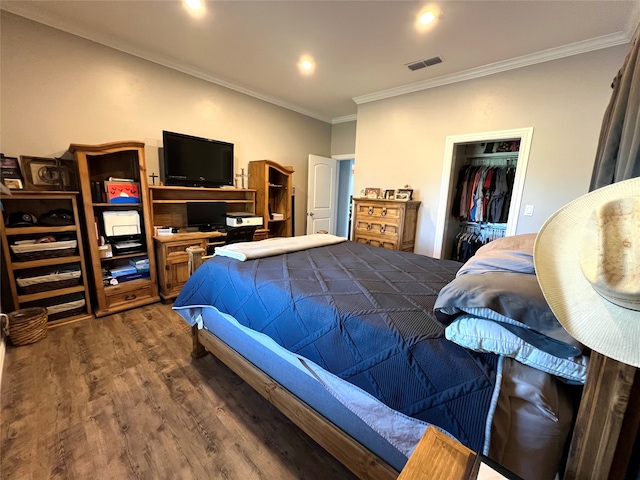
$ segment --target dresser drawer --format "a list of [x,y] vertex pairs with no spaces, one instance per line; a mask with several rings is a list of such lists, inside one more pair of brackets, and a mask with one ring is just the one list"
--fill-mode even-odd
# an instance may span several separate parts
[[372,218],[368,219],[357,218],[356,220],[355,227],[356,233],[382,235],[396,239],[398,238],[399,227],[398,223],[393,221],[389,222],[385,220],[376,219]]
[[149,281],[140,280],[131,282],[132,285],[127,285],[126,282],[115,287],[105,289],[107,308],[135,302],[148,298],[153,297],[153,287]]
[[403,206],[391,204],[381,204],[362,202],[358,202],[355,207],[355,215],[357,219],[378,218],[382,218],[386,219],[390,222],[396,221],[397,223],[402,218]]
[[387,239],[382,237],[372,237],[364,236],[356,234],[354,241],[359,243],[364,244],[370,245],[376,247],[381,247],[386,248],[392,250],[398,250],[398,242],[391,238]]

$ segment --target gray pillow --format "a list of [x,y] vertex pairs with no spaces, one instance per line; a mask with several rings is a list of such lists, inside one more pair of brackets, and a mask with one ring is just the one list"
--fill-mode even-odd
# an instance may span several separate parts
[[434,308],[437,320],[447,326],[462,312],[499,322],[506,328],[537,348],[562,358],[567,358],[581,354],[582,345],[567,333],[554,316],[541,291],[535,275],[519,273],[491,272],[481,274],[461,275],[441,289]]

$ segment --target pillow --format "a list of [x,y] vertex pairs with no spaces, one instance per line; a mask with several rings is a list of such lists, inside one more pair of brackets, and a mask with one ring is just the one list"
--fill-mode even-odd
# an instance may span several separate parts
[[471,316],[463,315],[445,329],[446,338],[459,345],[475,351],[493,353],[509,357],[529,366],[559,377],[572,384],[584,384],[586,377],[588,357],[583,355],[567,358],[561,358],[544,351],[538,349],[518,336],[506,329],[500,324],[489,320]]
[[523,234],[503,237],[494,240],[484,245],[477,250],[476,255],[480,253],[481,255],[487,252],[499,250],[504,250],[521,251],[533,255],[533,249],[537,233],[530,233],[528,234]]
[[535,274],[533,258],[533,246],[536,238],[536,234],[523,234],[513,236],[500,238],[492,241],[480,247],[477,251],[461,268],[456,275],[459,276],[470,273],[479,274],[496,271],[531,274]]
[[506,328],[524,338],[527,343],[533,344],[538,348],[554,355],[566,357],[578,355],[583,347],[559,323],[547,303],[541,291],[535,275],[516,273],[490,272],[478,275],[462,275],[443,287],[439,293],[434,306],[435,317],[446,326],[463,314],[467,314],[499,322]]

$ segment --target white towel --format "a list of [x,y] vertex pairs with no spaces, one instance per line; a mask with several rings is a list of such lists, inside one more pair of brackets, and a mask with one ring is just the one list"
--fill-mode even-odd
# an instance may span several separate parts
[[316,247],[344,242],[347,238],[326,234],[314,234],[295,237],[278,237],[255,242],[242,242],[228,245],[216,248],[214,256],[224,256],[243,261],[303,250]]

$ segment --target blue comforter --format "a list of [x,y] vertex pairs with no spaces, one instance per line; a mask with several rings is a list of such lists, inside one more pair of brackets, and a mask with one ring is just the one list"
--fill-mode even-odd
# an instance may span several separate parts
[[497,356],[463,349],[444,338],[444,328],[435,318],[432,312],[439,290],[454,278],[461,263],[363,245],[352,241],[244,262],[224,257],[215,257],[203,264],[189,280],[174,304],[174,308],[212,306],[235,317],[241,324],[268,335],[285,348],[311,360],[328,371],[356,385],[397,411],[443,428],[473,450],[482,452],[485,440],[485,428],[496,381]]

